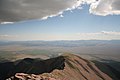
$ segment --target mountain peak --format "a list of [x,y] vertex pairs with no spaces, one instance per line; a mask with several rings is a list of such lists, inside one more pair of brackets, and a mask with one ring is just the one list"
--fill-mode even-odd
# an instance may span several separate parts
[[[21,73],[20,71],[18,72],[16,71],[15,75],[11,76],[13,77],[7,78],[13,80],[19,79],[22,80],[34,80],[32,79],[37,80],[112,80],[109,76],[98,69],[93,62],[87,60],[80,57],[80,56],[72,54],[64,54],[58,57],[54,58],[53,58],[46,60],[41,60],[43,61],[36,60],[32,61],[31,66],[30,63],[23,64],[25,65],[30,66],[25,69],[28,70],[23,72],[21,68]],[[18,62],[17,66],[22,67],[23,63]],[[41,73],[38,71],[42,70],[42,72]],[[26,60],[25,58],[24,60]],[[28,62],[28,59],[27,60]],[[31,62],[31,59],[30,60]],[[24,68],[23,69],[24,71]],[[27,69],[28,68],[30,69]]]

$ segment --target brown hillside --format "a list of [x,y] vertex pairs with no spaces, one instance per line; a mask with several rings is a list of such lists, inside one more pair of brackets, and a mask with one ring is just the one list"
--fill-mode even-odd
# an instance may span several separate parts
[[[72,54],[63,54],[62,56],[51,59],[50,59],[43,61],[44,62],[38,65],[45,65],[41,67],[40,68],[42,71],[43,69],[43,72],[39,74],[34,75],[36,74],[34,73],[35,74],[29,73],[17,73],[13,76],[10,78],[7,79],[14,80],[112,80],[109,76],[99,70],[94,64],[94,63],[91,62],[82,58],[79,56]],[[35,65],[30,68],[32,69],[28,69],[31,71],[35,69],[36,69],[36,66],[39,70],[39,67],[37,67],[38,61],[36,65],[36,63],[33,64]]]

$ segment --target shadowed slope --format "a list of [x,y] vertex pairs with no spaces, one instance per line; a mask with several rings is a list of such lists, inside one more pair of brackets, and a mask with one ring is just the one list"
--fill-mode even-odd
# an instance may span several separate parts
[[11,71],[15,73],[14,74],[10,73],[15,76],[13,76],[10,78],[8,79],[15,80],[20,80],[18,79],[25,80],[29,80],[27,79],[34,80],[32,79],[38,80],[36,79],[41,80],[112,80],[109,76],[99,70],[94,64],[94,63],[91,62],[80,57],[76,55],[70,54],[63,54],[63,55],[58,57],[42,61],[37,59],[26,59],[14,62],[15,68],[15,70]]
[[107,61],[103,60],[105,61],[100,62],[102,61],[93,61],[98,68],[102,71],[107,74],[114,80],[120,80],[120,68],[119,70],[120,66],[120,62],[115,61],[111,60],[105,60]]
[[22,60],[20,60],[13,62],[0,63],[0,80],[3,80],[16,74],[17,73],[23,73],[32,74],[36,74],[49,73],[55,69],[56,69],[60,70],[61,68],[61,70],[64,69],[64,65],[65,67],[64,62],[65,61],[64,57],[60,56],[61,57],[58,57],[46,60],[34,59],[26,58]]

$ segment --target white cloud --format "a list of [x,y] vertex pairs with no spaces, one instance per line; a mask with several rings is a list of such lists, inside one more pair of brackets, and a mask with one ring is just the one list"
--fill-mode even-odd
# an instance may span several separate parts
[[31,35],[33,34],[28,35],[30,34],[22,35],[17,35],[19,36],[15,35],[0,35],[0,40],[120,40],[120,32],[110,31],[100,31],[102,32],[87,33],[83,33],[69,34],[59,35],[61,34],[36,34],[34,35],[35,34]]
[[83,4],[88,3],[86,4],[90,4],[96,2],[96,0],[83,0]]
[[101,31],[102,34],[113,35],[120,35],[120,32],[110,31]]
[[52,17],[60,15],[64,12],[62,11],[71,10],[72,10],[78,7],[82,4],[82,0],[76,1],[78,0],[6,0],[8,1],[4,0],[0,0],[0,22],[12,22],[23,21],[37,19],[47,19],[48,17]]
[[112,31],[100,31],[102,32],[90,33],[75,33],[78,35],[102,35],[100,34],[105,35],[120,35],[120,32]]
[[80,38],[78,39],[88,40],[92,39],[101,40],[120,40],[120,32],[110,31],[100,31],[102,32],[90,33],[78,33],[76,34],[78,38],[79,35]]
[[103,16],[110,15],[119,15],[120,13],[120,0],[98,0],[98,1],[91,3],[89,11],[90,11],[90,13],[97,15]]
[[89,12],[96,15],[106,16],[107,15],[119,15],[120,13],[120,0],[33,0],[35,1],[31,0],[0,0],[0,23],[5,24],[10,22],[14,22],[30,20],[39,19],[47,19],[49,17],[59,16],[63,14],[64,11],[70,10],[72,13],[72,10],[77,8],[78,9],[84,9],[80,6],[83,4],[87,4],[90,5]]
[[0,35],[0,37],[9,37],[9,35]]
[[13,24],[15,22],[1,22],[1,24]]
[[15,38],[15,40],[19,37],[16,35],[12,35],[2,34],[4,35],[0,35],[0,40],[14,40]]
[[64,17],[61,13],[60,17]]

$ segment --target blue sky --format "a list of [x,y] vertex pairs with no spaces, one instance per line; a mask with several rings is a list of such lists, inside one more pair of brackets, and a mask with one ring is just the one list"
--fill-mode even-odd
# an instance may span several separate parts
[[62,13],[63,17],[58,16],[47,18],[49,19],[41,20],[31,20],[23,22],[18,22],[11,24],[0,24],[0,40],[81,40],[98,39],[103,40],[116,39],[120,39],[120,15],[109,15],[103,16],[91,14],[89,12],[89,5],[84,5],[83,4],[82,9],[75,9],[71,11],[66,11]]

